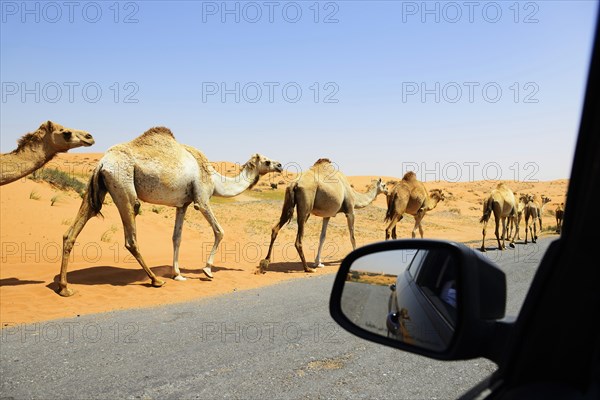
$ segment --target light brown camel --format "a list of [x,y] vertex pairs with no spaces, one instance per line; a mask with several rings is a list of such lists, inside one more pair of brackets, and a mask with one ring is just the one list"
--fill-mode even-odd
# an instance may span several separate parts
[[[553,200],[543,195],[539,196],[536,194],[527,193],[525,196],[527,203],[531,203],[530,206],[531,209],[529,214],[533,216],[534,220],[537,220],[540,227],[540,234],[542,231],[542,214],[546,205]],[[537,234],[536,237],[537,240]]]
[[40,125],[36,131],[25,135],[19,139],[17,148],[11,152],[0,155],[0,185],[4,185],[15,181],[37,170],[50,161],[57,153],[66,152],[71,149],[83,146],[90,146],[95,143],[91,134],[85,131],[68,128],[51,121],[48,121]]
[[347,219],[352,247],[357,248],[354,233],[354,210],[365,207],[373,202],[379,193],[387,193],[387,188],[380,178],[372,183],[366,193],[357,192],[352,188],[347,179],[330,160],[323,158],[317,161],[309,170],[302,174],[286,188],[285,198],[279,222],[272,228],[271,241],[266,258],[260,262],[258,272],[265,272],[269,265],[271,258],[273,245],[280,229],[292,219],[295,207],[297,211],[298,230],[295,245],[301,259],[305,272],[315,272],[315,268],[309,267],[304,256],[302,242],[305,224],[311,214],[323,218],[320,240],[314,266],[323,267],[321,260],[321,252],[325,240],[327,227],[331,217],[335,217],[339,213],[344,213]]
[[540,232],[541,234],[542,228],[542,216],[545,205],[552,201],[551,200],[550,198],[544,195],[542,195],[538,197],[538,195],[534,195],[533,200],[538,210],[538,219]]
[[560,203],[556,208],[555,210],[556,226],[556,233],[561,233],[562,227],[562,223],[564,215],[564,203]]
[[[525,220],[525,239],[524,243],[527,244],[528,242],[528,234],[529,234],[533,243],[536,243],[537,237],[537,228],[536,221],[541,221],[540,212],[540,207],[538,203],[534,200],[535,196],[531,194],[526,195],[527,201],[523,212]],[[540,224],[540,233],[541,231],[541,222]]]
[[188,206],[192,203],[203,215],[213,229],[215,240],[203,271],[209,278],[213,277],[211,269],[214,257],[224,232],[212,212],[209,201],[212,196],[233,197],[254,186],[262,175],[273,171],[282,172],[282,164],[255,153],[236,177],[223,176],[216,172],[202,152],[194,148],[178,143],[170,130],[164,127],[155,127],[129,142],[116,145],[107,150],[94,171],[75,221],[63,236],[63,251],[58,294],[69,297],[74,292],[67,288],[67,267],[70,253],[77,237],[89,219],[100,212],[106,193],[110,194],[120,214],[124,226],[125,246],[137,260],[152,281],[152,286],[159,287],[165,283],[157,278],[144,261],[138,248],[136,237],[135,217],[139,213],[140,201],[177,208],[173,237],[173,279],[186,280],[181,276],[178,261],[178,256],[184,217]]
[[516,239],[521,241],[520,234],[520,230],[519,230],[521,219],[522,221],[524,209],[528,201],[528,194],[526,194],[514,192],[514,196],[519,199],[517,206],[517,214],[516,218],[509,218],[507,224],[508,229],[505,238],[507,241],[509,237],[513,235],[515,228],[516,230]]
[[[495,224],[495,234],[498,244],[498,249],[503,250],[506,248],[505,243],[505,239],[507,227],[507,218],[512,219],[516,222],[517,214],[517,205],[513,191],[502,182],[497,185],[483,203],[483,215],[480,220],[480,223],[483,223],[482,236],[483,234],[481,251],[486,252],[485,245],[486,228],[492,213],[494,214]],[[509,247],[514,247],[514,241],[515,237],[518,233],[519,227],[517,223],[514,234],[510,239]],[[502,221],[502,236],[499,232],[499,225]],[[499,241],[502,237],[502,243]]]
[[412,238],[415,238],[417,229],[419,230],[420,236],[423,239],[423,232],[422,221],[427,211],[434,209],[440,201],[444,201],[445,197],[441,190],[437,189],[433,189],[428,192],[423,182],[419,181],[413,171],[406,172],[401,181],[397,182],[389,192],[387,196],[387,209],[385,221],[389,221],[385,234],[385,239],[396,239],[396,224],[401,221],[405,213],[414,216],[415,222],[412,232]]

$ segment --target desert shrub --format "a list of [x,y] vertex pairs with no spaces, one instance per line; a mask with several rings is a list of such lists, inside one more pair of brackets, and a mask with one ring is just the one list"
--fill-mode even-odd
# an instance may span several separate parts
[[44,168],[36,171],[28,177],[35,181],[45,181],[62,190],[67,190],[72,189],[81,195],[84,191],[86,186],[84,183],[64,172],[53,168]]
[[59,194],[57,194],[53,196],[50,201],[51,201],[51,206],[52,206],[60,200],[62,196]]
[[152,207],[151,211],[157,214],[160,214],[164,208],[165,207],[155,206],[156,205],[152,206]]
[[29,199],[36,200],[42,199],[41,198],[41,197],[36,190],[32,190],[29,195]]

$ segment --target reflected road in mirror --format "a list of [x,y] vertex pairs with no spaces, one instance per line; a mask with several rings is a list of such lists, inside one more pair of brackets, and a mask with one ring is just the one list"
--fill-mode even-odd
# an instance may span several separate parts
[[341,298],[341,310],[349,320],[360,328],[375,334],[431,350],[442,351],[446,349],[451,341],[455,330],[457,298],[457,269],[455,257],[447,250],[439,249],[403,250],[388,250],[366,255],[355,260],[348,273]]

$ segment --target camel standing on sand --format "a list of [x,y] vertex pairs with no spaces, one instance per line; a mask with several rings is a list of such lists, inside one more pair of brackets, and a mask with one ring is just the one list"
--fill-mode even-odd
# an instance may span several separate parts
[[427,211],[434,209],[440,201],[444,201],[444,195],[440,189],[433,189],[428,192],[423,182],[417,180],[416,175],[413,171],[408,171],[403,177],[391,190],[387,197],[387,202],[388,206],[386,214],[385,221],[391,221],[386,229],[385,239],[396,239],[396,224],[401,221],[405,213],[412,215],[415,219],[415,224],[412,233],[412,238],[416,238],[416,231],[418,227],[421,239],[423,237],[423,228],[421,223]]
[[555,210],[556,226],[556,233],[560,234],[562,229],[562,223],[564,215],[564,203],[560,203],[556,208]]
[[325,240],[327,227],[331,217],[335,217],[338,213],[343,212],[347,219],[352,247],[357,248],[354,233],[354,209],[364,208],[373,202],[380,193],[387,193],[387,188],[380,178],[373,182],[366,193],[359,193],[352,188],[345,175],[340,172],[330,160],[323,158],[315,162],[314,166],[287,186],[280,220],[272,229],[271,241],[266,258],[260,262],[259,272],[265,272],[270,263],[273,245],[280,229],[291,220],[296,207],[298,227],[295,245],[301,259],[305,272],[316,272],[315,268],[309,267],[304,256],[302,245],[305,224],[311,214],[323,218],[320,240],[314,266],[323,267],[321,260],[321,252]]
[[262,175],[273,171],[282,172],[282,164],[255,153],[236,177],[226,177],[217,173],[203,154],[195,148],[178,143],[170,130],[164,127],[155,127],[129,142],[116,145],[107,150],[94,171],[75,221],[63,236],[63,252],[58,293],[63,296],[71,296],[74,292],[67,288],[67,267],[70,253],[77,237],[89,219],[100,212],[106,193],[110,194],[120,214],[124,227],[125,245],[152,280],[152,286],[157,287],[164,285],[148,267],[142,257],[137,245],[135,219],[140,207],[140,200],[150,203],[177,207],[173,238],[173,279],[185,280],[179,271],[178,256],[184,218],[188,206],[194,202],[194,208],[200,210],[213,229],[215,240],[203,271],[209,278],[213,277],[211,269],[217,248],[224,234],[210,207],[209,200],[212,196],[233,197],[254,186]]
[[540,232],[541,234],[542,228],[542,216],[543,210],[546,204],[547,204],[552,201],[551,200],[550,198],[542,194],[539,198],[538,195],[533,195],[533,201],[536,207],[537,207],[538,219],[539,226]]
[[[492,213],[494,214],[495,224],[495,234],[498,244],[498,249],[503,250],[506,248],[505,243],[505,239],[507,227],[507,218],[512,219],[516,222],[517,214],[517,205],[513,191],[503,183],[499,183],[495,189],[493,189],[483,204],[483,215],[480,220],[483,225],[482,233],[483,237],[482,242],[481,251],[486,252],[485,245],[486,228]],[[514,248],[514,241],[515,237],[518,233],[519,227],[516,223],[516,228],[509,245]],[[502,221],[502,235],[499,234],[499,225]],[[502,236],[502,243],[499,241]]]
[[93,145],[95,142],[91,134],[84,131],[67,128],[50,120],[40,125],[36,131],[25,135],[19,140],[17,148],[11,152],[0,155],[0,186],[13,182],[37,170],[50,161],[56,154],[67,151],[74,148]]

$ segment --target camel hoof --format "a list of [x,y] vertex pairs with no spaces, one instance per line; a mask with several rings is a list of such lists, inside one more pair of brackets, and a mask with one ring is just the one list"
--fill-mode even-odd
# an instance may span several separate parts
[[63,297],[68,297],[72,296],[76,293],[74,290],[64,287],[58,291],[58,294]]
[[185,281],[188,279],[186,278],[181,275],[177,275],[173,277],[174,280],[179,281]]
[[202,269],[202,270],[207,277],[211,279],[213,278],[213,273],[212,275],[211,267],[207,266]]
[[314,268],[307,268],[309,267],[305,268],[305,272],[310,273],[315,273],[316,271],[316,269]]
[[514,243],[510,243],[509,245],[511,248],[515,248],[515,244]]
[[486,251],[485,247],[483,247],[479,250],[482,252],[486,252],[487,250]]
[[153,286],[151,287],[162,287],[166,282],[161,280],[155,279],[157,280],[153,280],[151,285]]
[[315,263],[315,268],[323,268],[326,266],[322,263]]
[[266,259],[262,259],[259,264],[259,269],[260,267],[261,271],[266,271],[268,269],[270,262],[270,261]]

